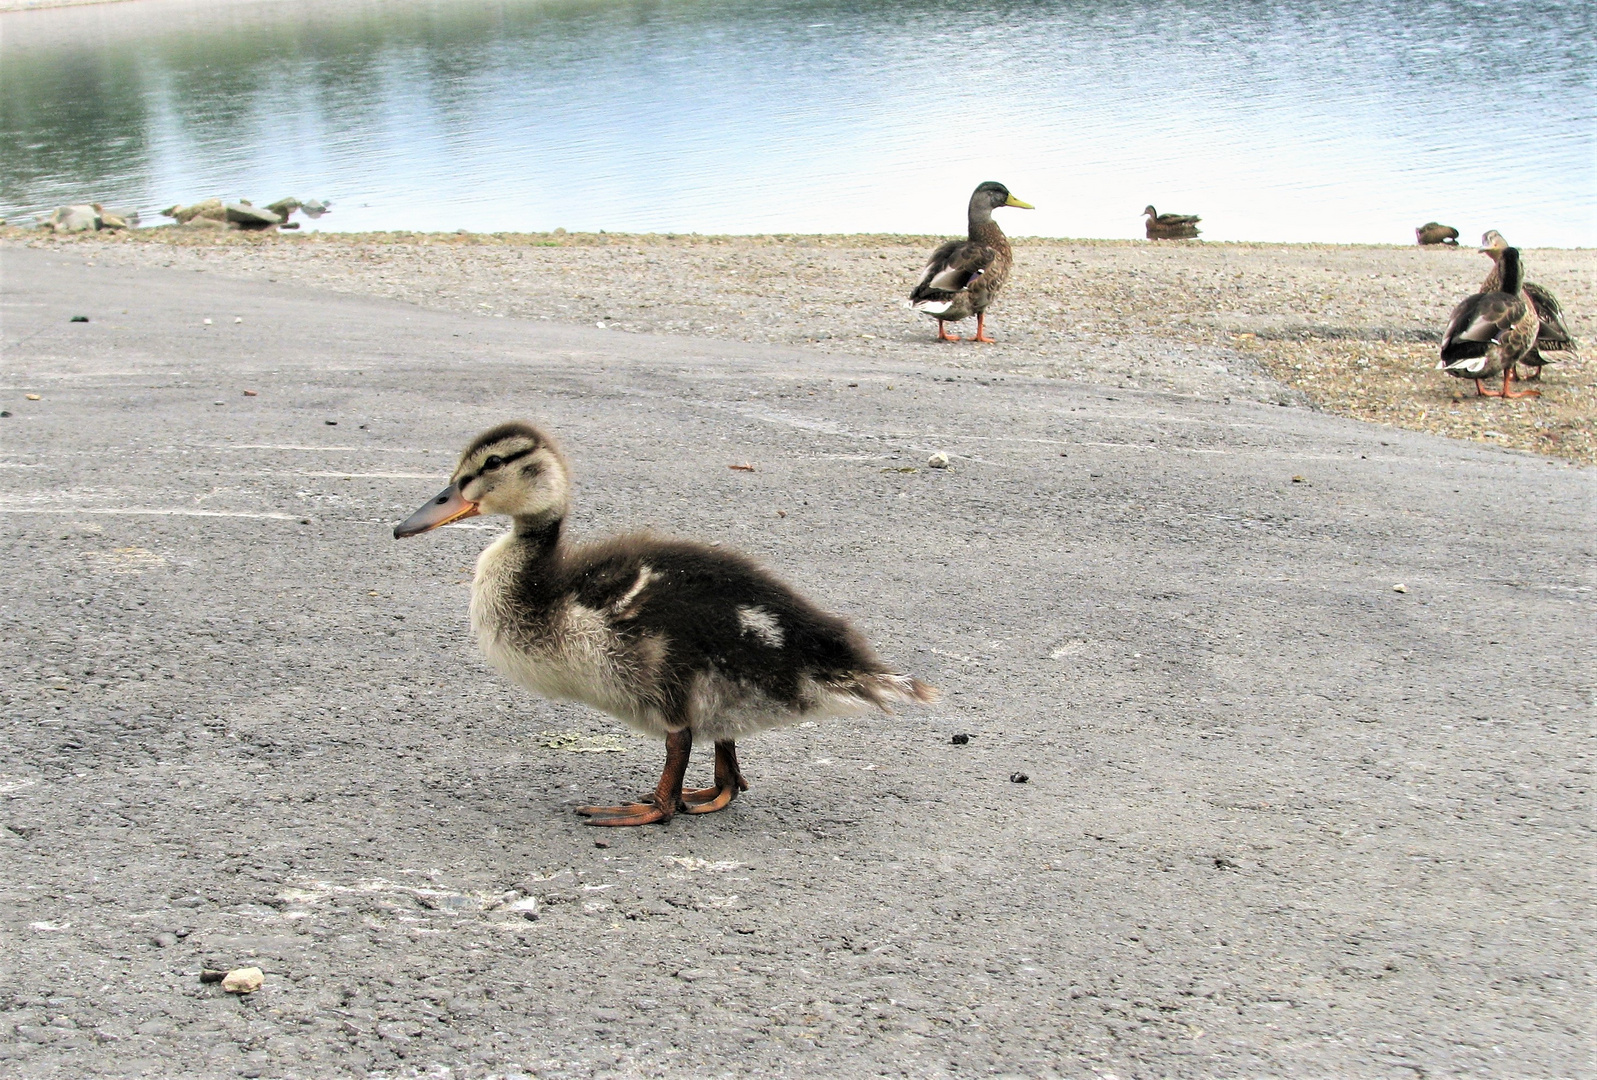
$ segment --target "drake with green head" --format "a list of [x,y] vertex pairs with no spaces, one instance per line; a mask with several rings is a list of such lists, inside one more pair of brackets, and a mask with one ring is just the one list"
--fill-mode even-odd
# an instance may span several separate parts
[[1003,184],[989,180],[976,187],[968,206],[968,239],[952,240],[936,248],[924,269],[919,282],[910,295],[910,307],[938,320],[938,341],[960,341],[959,336],[947,334],[946,324],[976,316],[978,325],[972,341],[993,343],[985,333],[984,313],[1007,281],[1012,262],[1012,250],[1006,237],[991,215],[999,207],[1035,208],[1014,196]]

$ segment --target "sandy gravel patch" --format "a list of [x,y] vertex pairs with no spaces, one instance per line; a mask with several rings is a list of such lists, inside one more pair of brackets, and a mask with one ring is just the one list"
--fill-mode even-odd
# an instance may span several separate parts
[[[76,251],[106,264],[168,266],[280,281],[479,314],[613,327],[617,330],[817,346],[835,352],[931,361],[976,370],[1042,375],[1216,398],[1236,396],[1308,405],[1367,420],[1597,463],[1597,378],[1589,355],[1547,368],[1543,398],[1510,402],[1476,399],[1470,386],[1434,370],[1437,339],[1452,305],[1479,285],[1488,263],[1471,249],[1017,239],[1015,278],[991,314],[996,346],[937,345],[930,322],[902,305],[935,236],[794,236],[728,237],[598,234],[239,234],[160,229],[60,238],[9,229],[4,241]],[[1530,277],[1557,293],[1579,341],[1593,340],[1597,252],[1539,248],[1525,252]]]

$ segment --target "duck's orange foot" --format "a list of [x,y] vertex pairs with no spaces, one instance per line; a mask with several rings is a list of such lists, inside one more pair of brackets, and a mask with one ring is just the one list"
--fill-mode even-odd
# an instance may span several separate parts
[[984,335],[978,335],[970,338],[970,342],[991,343],[996,343],[995,339]]
[[978,315],[976,333],[970,340],[973,342],[990,343],[996,343],[995,340],[989,337],[985,334],[984,323],[984,313]]
[[615,806],[581,806],[576,808],[576,813],[588,818],[587,824],[602,827],[625,827],[668,822],[675,812],[668,812],[652,801]]
[[957,342],[962,340],[961,336],[948,334],[946,330],[946,324],[939,322],[937,339],[938,341]]
[[686,812],[692,814],[702,814],[714,812],[724,809],[736,798],[740,789],[736,784],[724,787],[701,789],[684,792],[683,798]]

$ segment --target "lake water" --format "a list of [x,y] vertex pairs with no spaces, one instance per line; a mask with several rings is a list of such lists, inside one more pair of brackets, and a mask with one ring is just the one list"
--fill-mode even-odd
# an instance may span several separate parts
[[999,179],[1038,209],[1000,215],[1010,233],[1078,237],[1140,237],[1142,206],[1203,215],[1206,239],[1406,243],[1431,218],[1457,226],[1468,242],[1492,226],[1520,245],[1597,245],[1597,4],[1560,0],[1527,5],[1439,0],[1418,3],[1074,0],[908,2],[471,0],[138,0],[0,15],[0,213],[14,220],[74,200],[154,209],[213,195],[267,202],[289,194],[333,202],[319,229],[602,230],[660,232],[962,232],[966,197],[979,180]]

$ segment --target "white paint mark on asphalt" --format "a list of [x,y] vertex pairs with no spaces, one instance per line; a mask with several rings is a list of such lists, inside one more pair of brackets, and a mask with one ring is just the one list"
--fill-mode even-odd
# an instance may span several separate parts
[[347,472],[306,472],[302,473],[286,474],[317,478],[338,478],[342,479],[373,478],[413,479],[424,480],[440,480],[444,475],[438,472],[424,473],[383,472],[379,473]]
[[429,454],[431,450],[424,448],[404,448],[373,446],[346,446],[330,445],[326,446],[295,444],[206,444],[197,448],[223,450],[280,450],[326,452],[359,452]]
[[176,516],[285,520],[302,520],[303,515],[273,512],[244,512],[179,509],[129,508],[90,508],[14,507],[7,510],[7,514],[78,514],[144,516]]

